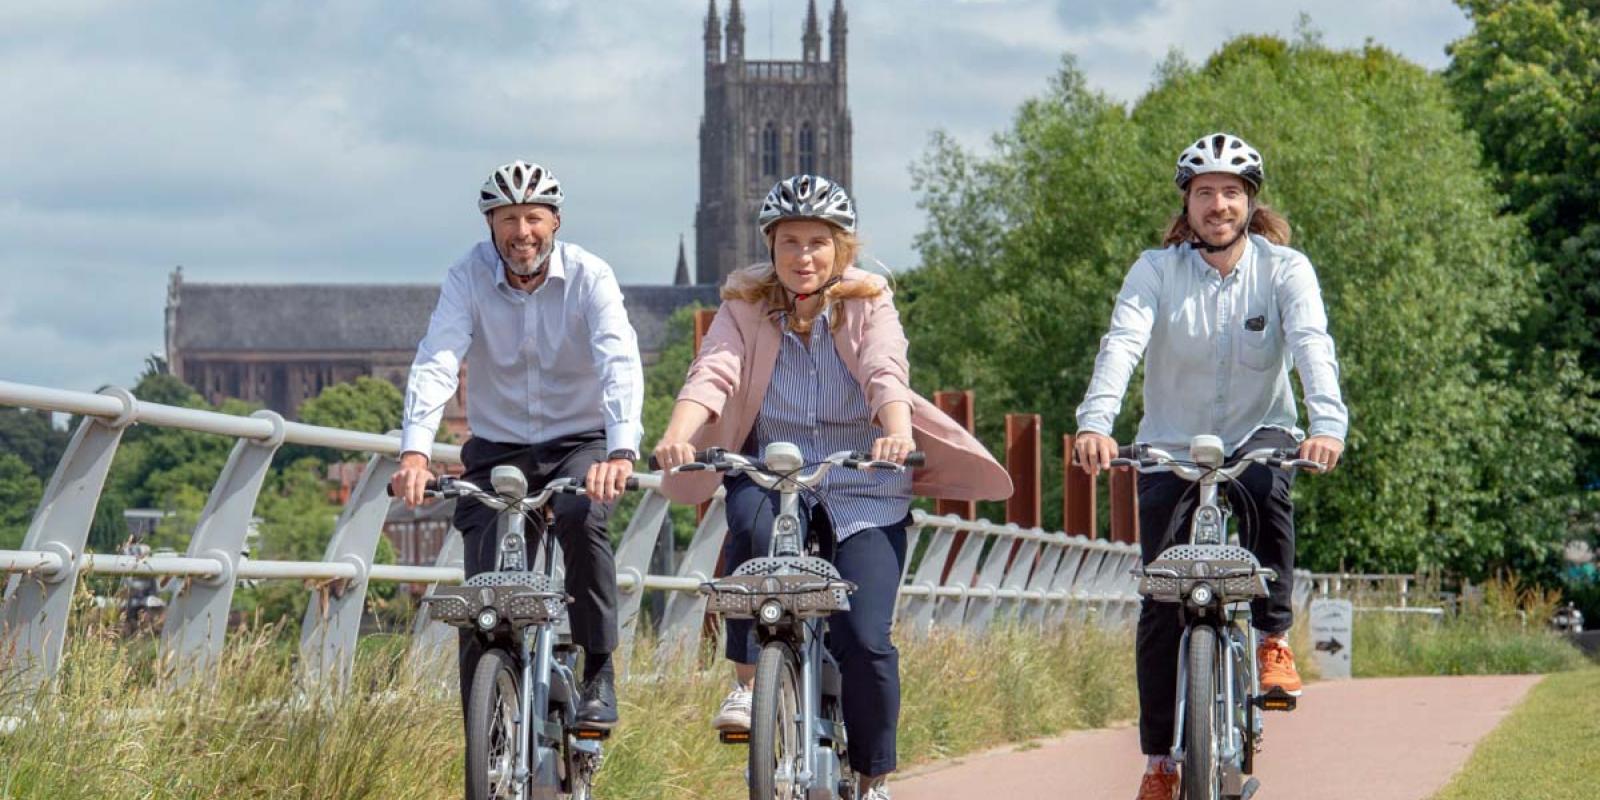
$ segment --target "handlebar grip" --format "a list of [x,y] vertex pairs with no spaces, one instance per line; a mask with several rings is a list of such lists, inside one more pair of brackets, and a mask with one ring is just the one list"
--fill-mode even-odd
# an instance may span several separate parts
[[625,489],[630,491],[639,489],[638,479],[635,477],[629,477],[625,482]]
[[1130,444],[1118,448],[1117,453],[1117,458],[1121,459],[1138,460],[1142,458],[1141,446],[1137,444]]
[[922,451],[914,451],[906,455],[904,465],[908,468],[922,468],[926,466],[926,453]]
[[[433,479],[426,482],[424,488],[424,492],[436,492],[439,488],[439,483],[437,479]],[[386,485],[386,494],[390,497],[395,497],[393,483]]]
[[[695,451],[693,461],[697,463],[712,463],[725,451],[721,448],[712,448]],[[648,466],[651,471],[660,471],[661,467],[657,458],[653,454],[649,457]]]

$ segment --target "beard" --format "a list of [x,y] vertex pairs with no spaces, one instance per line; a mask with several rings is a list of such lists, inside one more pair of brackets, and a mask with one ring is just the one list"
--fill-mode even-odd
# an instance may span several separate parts
[[535,276],[542,272],[553,252],[555,243],[553,238],[545,243],[532,263],[525,265],[519,263],[507,255],[508,246],[500,251],[500,255],[508,270],[520,277],[528,277]]

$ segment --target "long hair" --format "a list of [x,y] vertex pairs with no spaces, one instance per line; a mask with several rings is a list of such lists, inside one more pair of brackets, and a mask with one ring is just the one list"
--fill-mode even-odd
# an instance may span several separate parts
[[[1285,217],[1268,206],[1257,201],[1252,192],[1249,201],[1251,211],[1248,232],[1260,236],[1277,245],[1286,246],[1291,242],[1291,225]],[[1184,204],[1178,213],[1168,224],[1162,242],[1163,247],[1195,241],[1197,237],[1190,225],[1187,216],[1187,192],[1185,192]]]
[[[884,291],[884,287],[874,282],[857,280],[841,281],[822,291],[823,301],[812,315],[803,315],[793,306],[790,292],[781,284],[774,265],[768,261],[741,269],[730,274],[720,292],[722,300],[741,300],[764,305],[769,313],[788,312],[788,328],[799,334],[810,333],[816,314],[840,301],[850,299],[866,299],[876,297]],[[839,277],[854,263],[860,248],[859,241],[855,235],[840,229],[833,229],[833,238],[835,250],[832,270],[828,280]],[[841,315],[832,314],[832,325],[836,330],[842,321]],[[767,237],[770,252],[775,232]]]

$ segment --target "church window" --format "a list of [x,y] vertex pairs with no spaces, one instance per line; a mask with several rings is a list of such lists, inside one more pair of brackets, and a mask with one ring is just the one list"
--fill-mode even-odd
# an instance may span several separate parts
[[816,174],[815,141],[815,132],[808,121],[801,125],[798,135],[799,173]]
[[779,137],[776,127],[769,121],[762,134],[761,158],[762,168],[762,175],[774,178],[778,175],[779,149]]

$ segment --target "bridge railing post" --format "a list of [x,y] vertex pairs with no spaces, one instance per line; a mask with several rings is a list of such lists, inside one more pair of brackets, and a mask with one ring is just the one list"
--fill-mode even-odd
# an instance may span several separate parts
[[327,562],[348,563],[355,567],[356,578],[329,581],[311,590],[301,629],[300,665],[302,680],[308,683],[321,683],[333,678],[336,688],[343,689],[350,676],[369,585],[368,576],[375,559],[382,528],[391,503],[386,491],[390,478],[398,468],[397,459],[375,454],[368,461],[337,522],[323,559]]
[[6,581],[0,625],[0,656],[9,652],[23,668],[24,684],[37,689],[51,681],[58,670],[67,633],[72,598],[88,536],[111,464],[123,433],[136,414],[137,402],[125,389],[111,389],[104,392],[122,401],[124,412],[114,420],[86,416],[79,425],[45,489],[24,538],[22,550],[52,553],[61,564],[53,573],[36,575],[12,574]]
[[259,411],[251,416],[272,422],[273,434],[265,440],[239,439],[204,506],[186,552],[189,557],[216,560],[221,571],[210,578],[191,578],[178,581],[163,622],[161,650],[163,665],[181,685],[201,677],[213,668],[223,648],[243,545],[259,493],[274,454],[284,439],[284,419],[273,411]]

